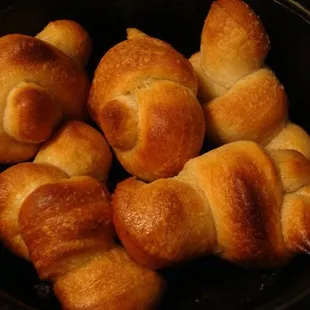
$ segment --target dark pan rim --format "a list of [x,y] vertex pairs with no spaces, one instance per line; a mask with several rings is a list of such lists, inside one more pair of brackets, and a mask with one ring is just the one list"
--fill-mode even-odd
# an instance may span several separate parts
[[[27,306],[26,304],[19,300],[9,295],[5,292],[2,290],[0,290],[0,302],[4,303],[4,308],[2,309],[10,310],[35,310],[37,309]],[[0,308],[1,310],[2,308],[0,306]],[[1,305],[2,307],[2,304]]]
[[310,9],[308,9],[297,1],[293,0],[272,0],[276,3],[282,6],[293,13],[297,15],[310,25]]

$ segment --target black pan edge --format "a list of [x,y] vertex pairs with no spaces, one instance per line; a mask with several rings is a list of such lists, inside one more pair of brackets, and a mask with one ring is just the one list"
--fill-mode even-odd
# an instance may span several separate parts
[[3,310],[34,310],[34,309],[29,307],[15,299],[14,299],[0,290],[0,309]]
[[305,6],[298,2],[293,0],[272,0],[276,3],[282,6],[288,10],[299,16],[301,18],[306,22],[309,24],[310,24],[310,9],[307,9]]

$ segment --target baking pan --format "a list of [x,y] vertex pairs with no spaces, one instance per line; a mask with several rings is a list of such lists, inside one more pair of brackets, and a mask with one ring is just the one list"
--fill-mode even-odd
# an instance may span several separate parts
[[[94,43],[94,50],[88,68],[90,78],[103,54],[112,46],[125,38],[125,27],[137,27],[151,35],[167,41],[187,57],[199,49],[200,34],[204,20],[211,4],[211,0],[158,0],[154,1],[134,0],[129,1],[121,0],[66,0],[40,1],[0,0],[0,35],[17,32],[32,35],[40,31],[49,21],[57,19],[73,19],[80,23],[89,31]],[[279,268],[265,271],[249,270],[234,266],[215,257],[210,257],[190,262],[178,268],[162,272],[168,283],[168,289],[163,299],[161,309],[223,309],[227,310],[238,309],[310,309],[310,258],[304,255],[296,258],[289,265]],[[307,0],[303,4],[288,0],[251,0],[247,1],[260,16],[269,34],[271,41],[271,51],[267,58],[267,64],[274,70],[286,89],[290,100],[290,116],[292,121],[300,125],[310,132],[309,116],[306,112],[310,102],[309,98],[310,46],[310,13],[306,10]],[[40,282],[31,264],[16,257],[0,244],[0,310],[8,310],[35,309],[39,310],[60,309],[50,284]],[[111,174],[109,187],[112,191],[118,181],[124,179],[127,175],[115,160]]]

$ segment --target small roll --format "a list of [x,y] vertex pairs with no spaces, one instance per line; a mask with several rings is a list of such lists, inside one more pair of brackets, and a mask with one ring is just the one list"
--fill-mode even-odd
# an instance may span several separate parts
[[79,175],[90,176],[106,182],[108,178],[109,171],[112,164],[112,153],[106,140],[102,134],[94,128],[87,124],[79,121],[68,121],[58,130],[52,138],[42,145],[34,160],[35,163],[46,163],[58,167],[67,173],[70,177]]
[[[47,31],[43,31],[44,40],[20,34],[9,34],[0,38],[0,83],[1,87],[0,96],[0,163],[16,163],[32,159],[35,155],[41,143],[49,139],[62,119],[72,119],[85,120],[88,116],[86,105],[90,84],[86,71],[79,63],[64,53],[61,49],[65,47],[67,42],[73,48],[80,45],[79,41],[87,41],[86,34],[73,36],[65,40],[59,49],[51,44],[59,34],[59,40],[65,28],[82,28],[76,24],[74,27],[71,21],[59,22],[64,25],[51,26],[53,35],[48,38]],[[64,31],[68,35],[67,30]]]
[[184,57],[168,44],[160,40],[149,36],[136,29],[128,29],[128,39],[111,48],[103,57],[98,65],[92,85],[88,102],[88,107],[90,114],[104,133],[122,166],[131,174],[147,181],[175,175],[180,171],[187,160],[198,155],[201,149],[204,137],[205,124],[202,109],[197,99],[197,78],[191,65]]
[[30,257],[41,279],[53,281],[56,294],[62,305],[63,309],[71,310],[118,309],[155,309],[159,303],[165,287],[164,281],[157,273],[139,266],[128,256],[124,249],[115,244],[111,213],[110,196],[105,187],[101,182],[91,177],[84,176],[60,180],[43,185],[34,190],[23,202],[19,216],[19,222],[21,235],[29,250]]
[[218,146],[240,140],[247,140],[256,142],[269,149],[293,149],[301,152],[306,158],[310,159],[310,137],[302,128],[290,122],[288,112],[288,99],[283,86],[272,71],[264,66],[265,59],[270,49],[270,44],[268,36],[259,17],[248,4],[241,0],[215,0],[212,4],[204,23],[201,35],[200,51],[192,55],[189,59],[197,73],[199,88],[198,97],[203,106],[206,125],[206,138]]

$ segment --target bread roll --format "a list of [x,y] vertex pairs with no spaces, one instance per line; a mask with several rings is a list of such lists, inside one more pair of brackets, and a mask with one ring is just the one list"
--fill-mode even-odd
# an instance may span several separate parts
[[132,177],[119,183],[113,196],[113,220],[118,236],[131,257],[145,267],[156,269],[172,266],[191,259],[209,254],[215,255],[241,266],[255,268],[267,268],[279,266],[288,262],[295,254],[309,252],[310,236],[308,219],[310,178],[310,161],[299,152],[294,150],[273,150],[267,151],[252,141],[239,141],[227,144],[188,161],[177,177],[157,180],[149,185]]
[[[0,69],[2,73],[0,80],[1,87],[0,96],[0,163],[16,163],[30,159],[36,154],[40,143],[44,142],[52,135],[61,119],[65,118],[82,120],[87,118],[86,102],[90,85],[89,79],[81,63],[77,62],[80,52],[85,63],[88,53],[76,50],[73,43],[85,45],[85,49],[90,50],[89,43],[89,38],[85,30],[79,25],[70,21],[56,22],[57,27],[48,26],[39,37],[44,36],[44,41],[33,37],[17,34],[10,34],[0,38]],[[84,33],[73,37],[69,41],[65,40],[63,35],[67,33],[68,25],[72,32],[76,31]],[[60,49],[52,44],[63,39]],[[80,36],[84,36],[82,41],[86,43],[81,44]],[[77,53],[72,56],[72,52]],[[74,61],[71,57],[76,57]]]
[[55,292],[60,301],[63,309],[71,310],[118,309],[151,309],[158,304],[165,287],[163,280],[157,273],[137,265],[127,254],[124,249],[116,245],[113,238],[114,234],[111,215],[110,196],[103,184],[91,177],[72,177],[72,178],[49,183],[41,186],[28,195],[21,208],[19,220],[21,235],[28,247],[31,259],[37,270],[41,279],[55,281]]
[[198,76],[199,90],[199,98],[204,110],[206,125],[206,138],[214,142],[217,146],[239,140],[250,140],[258,143],[270,149],[291,149],[299,151],[310,160],[310,136],[300,127],[290,122],[288,114],[288,100],[283,86],[272,71],[263,64],[270,49],[270,44],[268,36],[261,21],[249,5],[240,0],[217,0],[212,3],[211,8],[205,20],[201,35],[200,51],[191,56],[190,60]]
[[196,97],[197,91],[197,79],[191,64],[179,53],[168,44],[158,39],[153,38],[135,29],[128,29],[128,39],[111,48],[102,58],[96,70],[89,97],[88,106],[90,114],[102,130],[121,164],[128,172],[142,179],[150,181],[162,177],[173,176],[180,171],[187,160],[199,154],[204,137],[205,124],[201,107]]
[[[52,139],[43,144],[36,157],[34,163],[21,163],[10,167],[0,174],[0,238],[8,248],[21,257],[28,259],[28,251],[21,237],[20,238],[18,219],[21,206],[23,202],[31,192],[41,185],[48,184],[54,181],[74,176],[91,176],[106,182],[111,165],[112,157],[111,152],[104,137],[95,129],[85,123],[78,121],[67,121],[56,133]],[[40,218],[37,214],[33,218]]]

